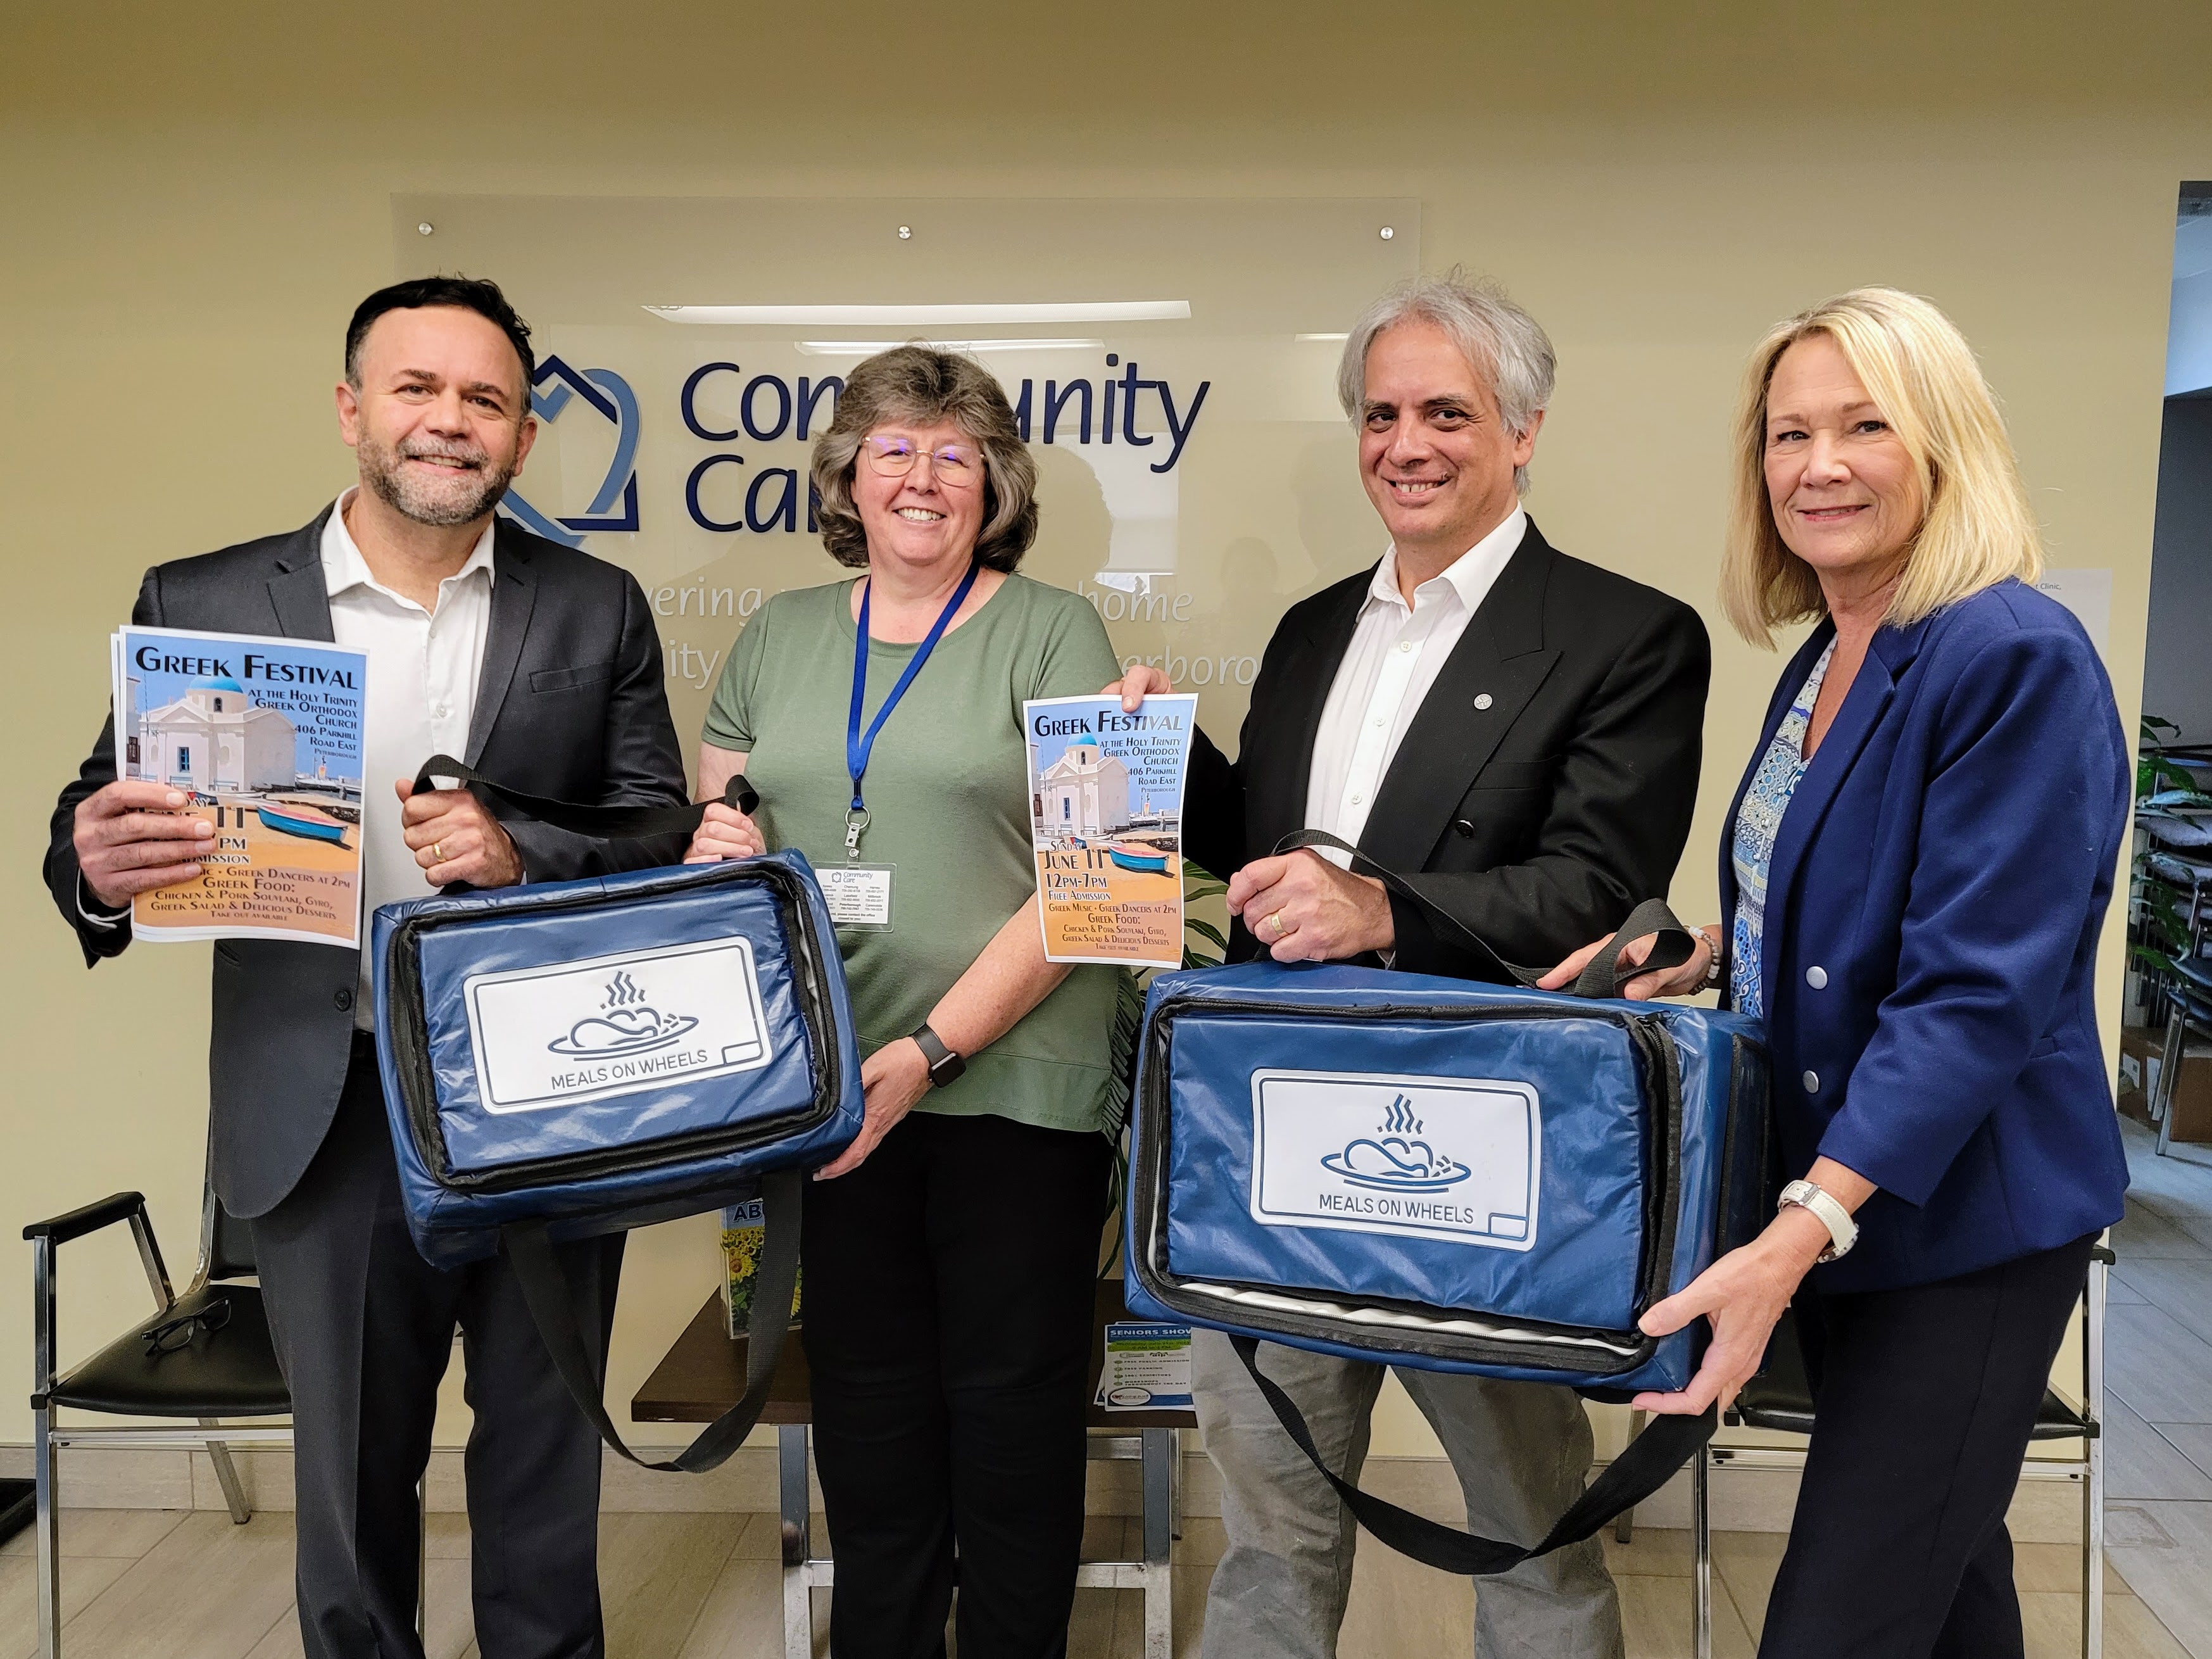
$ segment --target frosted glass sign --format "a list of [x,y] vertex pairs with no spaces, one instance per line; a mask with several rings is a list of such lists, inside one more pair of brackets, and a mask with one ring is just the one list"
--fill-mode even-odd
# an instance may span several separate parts
[[396,273],[457,270],[499,280],[535,330],[539,442],[504,510],[533,531],[627,566],[643,586],[664,641],[672,705],[688,752],[736,631],[777,590],[836,579],[810,514],[807,460],[854,362],[908,338],[972,353],[1000,380],[1038,463],[1041,529],[1024,573],[1083,594],[1101,613],[1121,656],[1166,666],[1216,735],[1233,739],[1265,641],[1291,601],[1378,557],[1384,540],[1356,481],[1353,435],[1334,397],[1341,335],[1366,301],[1419,269],[1419,210],[1405,201],[756,201],[405,197],[392,203]]

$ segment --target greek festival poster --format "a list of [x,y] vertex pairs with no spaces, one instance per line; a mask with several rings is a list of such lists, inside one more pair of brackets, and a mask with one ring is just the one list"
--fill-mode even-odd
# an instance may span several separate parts
[[1034,700],[1024,703],[1041,926],[1048,961],[1170,968],[1181,966],[1184,935],[1181,810],[1197,699],[1194,694],[1149,696],[1136,713],[1125,713],[1116,696]]
[[129,626],[111,639],[117,776],[164,783],[186,797],[180,811],[211,822],[216,834],[196,855],[200,875],[135,896],[132,929],[140,939],[274,938],[357,947],[360,937],[366,653],[296,640]]

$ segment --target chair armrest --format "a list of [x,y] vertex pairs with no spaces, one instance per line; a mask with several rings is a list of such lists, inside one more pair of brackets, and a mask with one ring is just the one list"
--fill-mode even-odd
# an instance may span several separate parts
[[145,1202],[143,1194],[127,1190],[53,1218],[30,1224],[22,1230],[25,1240],[46,1240],[58,1245],[128,1219],[144,1211]]

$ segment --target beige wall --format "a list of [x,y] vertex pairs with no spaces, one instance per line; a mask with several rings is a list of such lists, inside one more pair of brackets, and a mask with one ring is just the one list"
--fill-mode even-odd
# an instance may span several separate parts
[[[1850,283],[1884,280],[1931,294],[1961,322],[2004,398],[2057,564],[2114,569],[2111,667],[2130,720],[2139,679],[2175,182],[2212,174],[2211,13],[2198,4],[1832,8],[1826,33],[1773,6],[1306,9],[1273,4],[951,9],[546,3],[417,12],[279,5],[42,7],[0,15],[0,531],[9,601],[0,611],[15,701],[5,759],[20,787],[0,827],[0,984],[9,1089],[0,1216],[9,1226],[124,1187],[144,1188],[174,1256],[190,1256],[204,1137],[204,947],[142,948],[88,975],[36,878],[50,799],[99,725],[107,634],[147,564],[301,522],[349,478],[328,397],[349,307],[392,271],[390,200],[404,191],[685,195],[1390,195],[1420,199],[1425,264],[1464,262],[1499,274],[1553,330],[1563,367],[1531,504],[1553,541],[1700,603],[1717,644],[1704,806],[1674,896],[1691,915],[1710,913],[1713,836],[1777,665],[1723,635],[1711,594],[1723,502],[1723,425],[1742,353],[1772,318]],[[611,1392],[627,1395],[714,1279],[709,1230],[692,1222],[640,1238],[630,1257]],[[66,1353],[138,1312],[143,1289],[118,1240],[70,1249]],[[0,1378],[29,1378],[28,1252],[0,1267]],[[0,1442],[27,1437],[21,1393],[8,1391]]]

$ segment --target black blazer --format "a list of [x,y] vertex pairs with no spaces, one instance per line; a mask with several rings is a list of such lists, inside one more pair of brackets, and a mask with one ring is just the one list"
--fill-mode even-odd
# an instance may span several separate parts
[[[1382,782],[1358,846],[1515,963],[1544,968],[1619,925],[1638,901],[1665,895],[1688,832],[1697,792],[1711,647],[1696,611],[1664,593],[1552,550],[1532,523],[1427,693]],[[1293,605],[1265,651],[1234,765],[1200,732],[1194,748],[1186,799],[1186,851],[1197,864],[1225,877],[1305,825],[1308,784],[1318,722],[1372,580],[1372,567]],[[1492,978],[1496,970],[1435,933],[1419,908],[1393,896],[1397,969],[1462,977]],[[1241,922],[1231,933],[1231,961],[1260,954]]]
[[[680,750],[665,696],[659,641],[645,597],[628,572],[499,520],[495,532],[491,607],[478,695],[464,761],[526,793],[586,803],[682,804],[687,791]],[[210,1154],[216,1190],[230,1212],[243,1218],[265,1214],[289,1194],[321,1145],[334,1115],[349,1062],[359,953],[302,941],[220,940],[213,946]],[[333,635],[319,548],[327,508],[304,528],[149,569],[132,616],[137,624],[331,641]],[[110,930],[89,927],[78,911],[79,868],[71,838],[76,805],[116,776],[112,712],[76,779],[62,791],[52,823],[44,877],[62,914],[78,934],[88,967],[131,942],[128,917]],[[551,881],[680,860],[684,839],[604,842],[502,814],[532,881]]]

